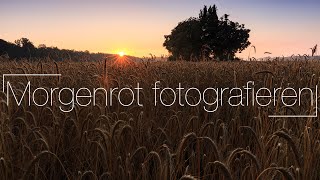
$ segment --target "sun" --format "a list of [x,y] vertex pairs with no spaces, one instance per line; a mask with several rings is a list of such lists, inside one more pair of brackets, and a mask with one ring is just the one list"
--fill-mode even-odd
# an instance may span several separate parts
[[117,53],[119,54],[118,55],[121,57],[122,57],[126,54],[122,51]]

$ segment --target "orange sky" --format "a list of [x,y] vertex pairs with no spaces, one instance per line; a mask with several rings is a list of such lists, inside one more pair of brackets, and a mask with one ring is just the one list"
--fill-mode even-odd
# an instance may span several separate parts
[[[311,0],[303,1],[295,0],[291,1],[287,0],[279,1],[274,0],[266,1],[260,1],[246,0],[242,1],[230,0],[201,0],[197,1],[189,0],[165,0],[161,1],[149,0],[142,0],[132,1],[126,0],[112,1],[108,0],[104,1],[99,0],[87,1],[82,0],[78,1],[72,0],[65,1],[33,0],[28,1],[16,0],[3,0],[0,6],[1,18],[0,39],[4,39],[12,42],[16,39],[23,37],[29,38],[35,45],[44,44],[61,48],[80,50],[87,50],[94,52],[117,53],[122,50],[127,54],[137,56],[147,56],[151,53],[158,56],[168,54],[162,45],[164,41],[164,35],[168,34],[178,23],[192,16],[197,16],[203,5],[217,4],[220,17],[223,13],[231,14],[230,19],[245,24],[247,28],[252,29],[250,40],[257,48],[257,54],[251,53],[254,57],[263,57],[266,51],[271,52],[275,56],[311,53],[310,48],[319,42],[319,33],[320,26],[318,22],[320,2]],[[250,47],[238,56],[248,58]]]

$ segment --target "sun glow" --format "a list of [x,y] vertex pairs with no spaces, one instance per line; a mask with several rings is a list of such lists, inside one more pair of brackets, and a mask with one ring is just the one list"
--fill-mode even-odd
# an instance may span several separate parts
[[122,51],[117,53],[119,54],[118,55],[121,57],[122,57],[126,54]]

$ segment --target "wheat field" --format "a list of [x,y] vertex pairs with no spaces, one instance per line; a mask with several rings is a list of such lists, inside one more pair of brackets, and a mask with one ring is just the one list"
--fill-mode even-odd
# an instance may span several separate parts
[[[136,106],[124,107],[116,103],[112,106],[104,106],[102,101],[95,106],[81,107],[77,105],[71,113],[62,113],[56,105],[42,107],[28,106],[24,101],[21,106],[7,104],[5,92],[0,92],[0,179],[223,179],[303,179],[307,180],[320,179],[320,135],[319,118],[271,118],[267,115],[284,112],[298,114],[311,111],[314,107],[306,105],[303,109],[293,108],[232,107],[225,105],[213,113],[207,113],[200,107],[183,107],[174,105],[170,107],[159,106],[155,107],[152,103],[153,94],[147,90],[142,93],[143,107]],[[73,62],[69,61],[57,62],[47,60],[31,62],[27,61],[9,61],[1,58],[0,74],[24,73],[62,73],[61,77],[40,78],[28,77],[19,77],[12,80],[16,87],[23,89],[23,82],[32,81],[38,86],[47,87],[57,86],[62,87],[132,87],[139,82],[141,87],[148,89],[159,79],[164,87],[175,87],[179,82],[188,87],[195,87],[202,89],[209,87],[231,87],[245,85],[247,81],[256,81],[255,87],[270,87],[289,84],[294,87],[314,86],[320,83],[320,61],[279,61],[257,62],[204,62],[200,63],[184,62],[151,62],[134,63],[124,66],[117,66],[108,62]],[[39,101],[44,96],[38,95]],[[166,94],[170,100],[170,94]]]

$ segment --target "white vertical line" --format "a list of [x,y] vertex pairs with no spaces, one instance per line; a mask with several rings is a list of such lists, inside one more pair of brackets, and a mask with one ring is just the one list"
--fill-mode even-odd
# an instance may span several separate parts
[[44,77],[57,76],[61,76],[61,74],[4,74],[2,75],[3,79],[3,92],[6,92],[4,91],[5,89],[5,76],[35,76]]
[[5,74],[1,75],[3,76],[3,91],[4,93],[5,82],[4,77],[5,79]]
[[315,101],[317,102],[315,102],[316,106],[316,117],[318,117],[318,85],[316,85],[316,97]]

